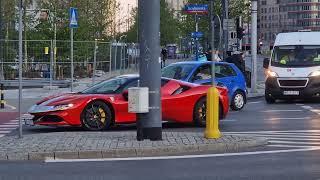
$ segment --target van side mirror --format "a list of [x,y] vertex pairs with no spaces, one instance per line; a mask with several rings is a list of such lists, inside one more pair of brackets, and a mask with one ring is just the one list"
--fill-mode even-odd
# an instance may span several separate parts
[[265,58],[263,62],[263,68],[268,69],[269,67],[269,63],[270,59],[269,58]]

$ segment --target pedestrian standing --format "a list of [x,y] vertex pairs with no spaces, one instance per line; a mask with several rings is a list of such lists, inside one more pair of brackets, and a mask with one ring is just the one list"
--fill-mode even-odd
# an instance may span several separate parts
[[167,58],[167,49],[166,48],[162,48],[161,55],[162,53],[162,67],[161,65],[162,68],[165,67],[165,62]]

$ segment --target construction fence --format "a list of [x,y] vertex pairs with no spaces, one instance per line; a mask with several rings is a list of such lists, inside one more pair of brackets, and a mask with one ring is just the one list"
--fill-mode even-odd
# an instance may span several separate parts
[[[74,41],[74,53],[73,57],[74,79],[80,81],[82,79],[105,76],[105,75],[122,74],[129,72],[138,72],[138,62],[139,50],[137,44],[132,44],[95,41]],[[22,71],[24,80],[44,80],[48,81],[71,80],[71,41],[37,40],[27,40],[23,42],[23,66]],[[19,42],[16,40],[0,40],[0,76],[1,80],[18,80],[18,74],[19,60],[18,53],[19,51],[18,46]]]

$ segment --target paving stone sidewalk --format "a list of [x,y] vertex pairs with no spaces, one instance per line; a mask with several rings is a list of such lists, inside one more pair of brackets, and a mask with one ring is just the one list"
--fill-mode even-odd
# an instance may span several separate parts
[[25,135],[23,139],[19,139],[14,136],[9,136],[0,138],[0,160],[34,160],[55,159],[72,159],[95,158],[139,157],[146,156],[178,155],[206,152],[214,153],[233,152],[253,147],[260,146],[267,144],[267,139],[244,136],[224,135],[219,139],[215,140],[208,140],[203,137],[203,133],[189,132],[163,132],[163,141],[136,141],[136,132],[58,132],[56,133],[43,133],[39,134]]

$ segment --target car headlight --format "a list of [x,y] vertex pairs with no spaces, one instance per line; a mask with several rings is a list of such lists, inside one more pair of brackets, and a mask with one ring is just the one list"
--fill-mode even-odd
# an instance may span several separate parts
[[73,104],[67,104],[63,105],[60,105],[54,106],[53,110],[65,110],[73,107],[75,105]]
[[278,77],[278,74],[277,73],[270,70],[267,70],[267,75],[270,77]]
[[315,77],[320,76],[320,71],[315,71],[311,73],[310,72],[309,77]]

